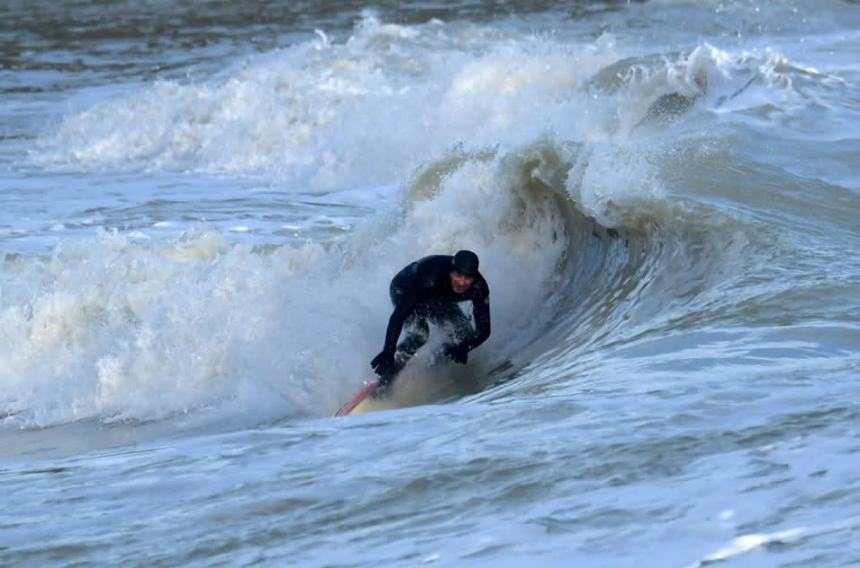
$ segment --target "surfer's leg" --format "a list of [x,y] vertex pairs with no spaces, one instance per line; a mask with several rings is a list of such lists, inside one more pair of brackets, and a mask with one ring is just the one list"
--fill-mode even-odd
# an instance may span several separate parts
[[394,355],[394,364],[379,378],[379,382],[384,386],[390,385],[416,352],[425,344],[430,336],[430,327],[427,323],[427,320],[420,316],[414,314],[406,320],[406,336],[397,346],[397,351]]
[[397,352],[395,356],[395,365],[402,368],[406,363],[416,352],[421,347],[426,343],[429,337],[429,326],[427,320],[421,317],[412,317],[407,322],[407,333],[405,338],[397,345]]
[[456,304],[449,304],[437,306],[433,314],[433,323],[449,328],[449,335],[446,341],[446,345],[458,345],[470,339],[475,333],[470,320]]
[[[388,387],[395,379],[399,373],[419,348],[427,342],[429,335],[429,327],[426,319],[418,317],[411,317],[407,322],[407,336],[398,344],[394,359],[394,363],[380,378],[380,382],[384,387]],[[383,396],[385,391],[380,391],[378,396]]]
[[456,304],[447,303],[436,306],[432,315],[432,320],[434,324],[448,328],[448,335],[443,343],[433,357],[435,361],[445,357],[449,349],[462,344],[474,336],[475,332],[470,320]]

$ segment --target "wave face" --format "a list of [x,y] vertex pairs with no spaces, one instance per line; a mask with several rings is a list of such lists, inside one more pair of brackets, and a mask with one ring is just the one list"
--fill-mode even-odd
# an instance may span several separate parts
[[364,376],[367,354],[378,347],[390,309],[384,292],[390,278],[407,259],[460,246],[478,250],[492,286],[494,337],[477,360],[489,370],[511,358],[522,360],[525,348],[545,350],[552,340],[566,340],[571,316],[558,317],[558,309],[580,309],[574,306],[629,293],[621,290],[642,269],[651,248],[647,217],[632,220],[631,228],[609,229],[580,211],[568,195],[576,167],[587,167],[581,149],[545,141],[507,154],[494,149],[480,154],[457,152],[421,170],[407,187],[401,205],[366,222],[349,237],[324,247],[316,243],[267,249],[229,243],[216,231],[199,229],[170,242],[106,232],[93,239],[63,242],[47,256],[6,258],[2,317],[6,336],[7,412],[23,424],[40,426],[91,418],[107,421],[153,420],[219,405],[236,406],[241,413],[276,394],[284,401],[271,410],[276,413],[325,413]]
[[[583,565],[632,564],[653,551],[673,565],[698,566],[754,553],[796,565],[839,566],[855,561],[843,537],[857,528],[855,403],[860,337],[859,233],[860,15],[855,2],[654,1],[593,3],[380,2],[374,11],[326,2],[207,3],[206,10],[165,3],[51,3],[35,0],[0,17],[14,28],[0,87],[0,438],[4,496],[0,564],[36,564],[62,557],[96,564],[134,557],[175,565],[185,561],[379,565],[532,561]],[[470,355],[469,365],[427,368],[429,345],[404,377],[426,404],[337,421],[329,416],[368,379],[391,312],[387,289],[393,275],[416,258],[465,248],[477,251],[491,290],[492,337]],[[34,517],[35,506],[50,507],[55,518],[111,523],[99,537],[63,536],[57,550],[44,535],[68,535],[61,523]]]

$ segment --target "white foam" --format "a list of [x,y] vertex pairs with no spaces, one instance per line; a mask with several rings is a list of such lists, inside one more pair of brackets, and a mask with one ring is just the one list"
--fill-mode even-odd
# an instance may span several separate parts
[[48,258],[20,258],[14,270],[2,272],[0,307],[0,383],[3,387],[0,409],[17,414],[6,419],[22,426],[40,426],[90,418],[106,421],[158,419],[207,411],[217,421],[234,412],[258,417],[255,408],[264,407],[279,416],[301,413],[324,414],[331,412],[371,373],[368,361],[380,349],[391,308],[387,291],[390,278],[406,264],[421,256],[470,248],[479,253],[491,290],[494,335],[472,358],[475,365],[496,365],[540,328],[562,256],[570,245],[561,212],[554,201],[520,186],[523,164],[535,158],[529,151],[466,161],[442,179],[434,194],[406,199],[404,205],[367,219],[344,240],[333,245],[284,246],[263,255],[242,244],[229,244],[223,235],[211,230],[192,231],[173,241],[102,232],[95,240],[63,241]]
[[700,561],[690,565],[690,568],[698,568],[713,563],[727,560],[760,549],[766,545],[778,543],[788,543],[796,540],[802,537],[806,532],[802,529],[793,529],[771,533],[753,534],[744,535],[736,538],[727,546],[706,557]]
[[383,23],[368,15],[344,44],[317,39],[250,59],[227,69],[222,75],[190,83],[159,81],[133,93],[116,96],[67,117],[56,129],[41,138],[34,160],[52,169],[85,171],[120,170],[227,172],[264,172],[303,189],[332,189],[371,186],[400,181],[427,160],[461,142],[473,147],[526,143],[550,129],[581,139],[590,129],[585,125],[593,102],[581,89],[588,76],[618,58],[615,43],[602,41],[579,46],[511,31],[510,41],[502,42],[494,34],[454,25],[403,26]]
[[784,544],[788,545],[802,540],[844,531],[855,530],[860,524],[860,517],[853,516],[831,522],[767,533],[752,533],[739,536],[734,539],[727,545],[708,555],[701,560],[689,565],[689,568],[700,568],[718,562],[726,561],[739,556],[760,551],[773,544]]
[[[385,23],[368,14],[345,43],[333,43],[325,36],[236,63],[219,75],[191,82],[159,81],[132,92],[115,95],[69,117],[39,140],[33,160],[52,169],[85,171],[126,170],[261,173],[278,180],[280,186],[322,191],[377,187],[401,182],[415,170],[460,144],[467,149],[495,147],[517,148],[548,135],[592,144],[623,143],[661,95],[677,93],[712,111],[726,113],[772,104],[784,109],[806,103],[793,88],[786,58],[774,50],[732,52],[706,43],[663,60],[637,59],[634,51],[606,33],[592,42],[560,37],[535,36],[523,31],[436,23],[414,26]],[[618,85],[620,89],[594,89],[596,79]]]

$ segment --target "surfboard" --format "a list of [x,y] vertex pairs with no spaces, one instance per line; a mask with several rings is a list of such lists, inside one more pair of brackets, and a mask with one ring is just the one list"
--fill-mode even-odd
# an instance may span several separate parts
[[396,381],[392,379],[389,387],[383,387],[378,380],[372,380],[334,414],[339,417],[427,404],[472,391],[459,392],[463,388],[457,384],[462,384],[468,371],[465,367],[457,366],[453,368],[437,358],[430,357],[417,365],[413,362],[403,369],[394,370]]
[[379,380],[373,380],[352,398],[342,406],[335,414],[336,417],[346,416],[352,414],[359,414],[371,410],[371,396],[378,391],[381,387]]

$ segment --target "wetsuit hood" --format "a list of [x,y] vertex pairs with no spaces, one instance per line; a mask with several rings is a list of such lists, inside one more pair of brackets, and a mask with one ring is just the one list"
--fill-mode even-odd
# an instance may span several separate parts
[[477,255],[473,252],[468,250],[460,250],[454,255],[452,263],[452,270],[467,276],[476,276],[478,273],[479,260]]

